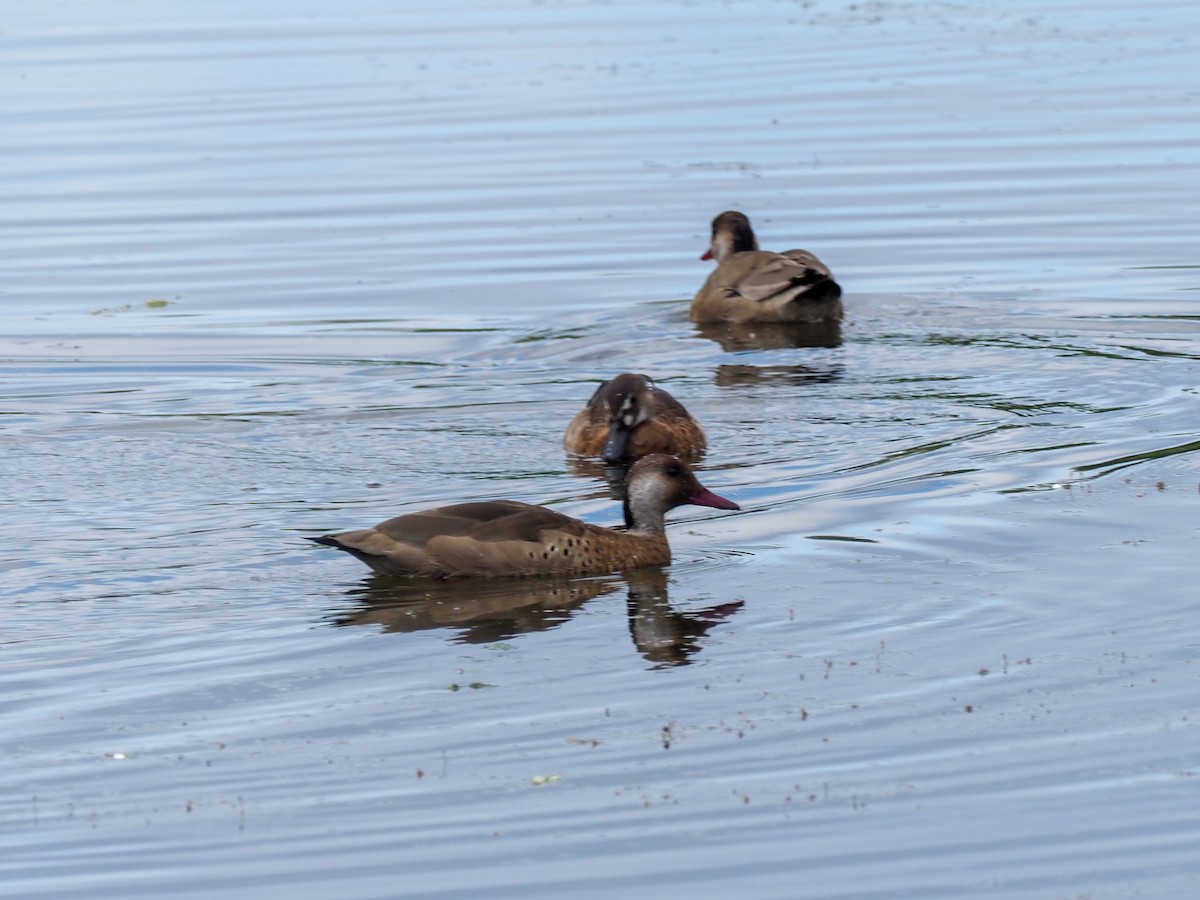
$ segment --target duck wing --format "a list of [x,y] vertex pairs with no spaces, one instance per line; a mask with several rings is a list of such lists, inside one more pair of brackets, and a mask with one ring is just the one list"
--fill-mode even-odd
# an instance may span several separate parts
[[438,577],[523,574],[543,570],[545,561],[557,555],[594,531],[605,531],[549,509],[510,500],[458,504],[399,516],[371,528],[330,535],[314,540],[349,552],[379,572]]
[[767,251],[749,251],[737,254],[719,267],[715,273],[720,287],[725,289],[731,297],[740,297],[756,303],[766,303],[776,299],[791,300],[809,286],[827,281],[832,277],[830,271],[815,255],[803,250],[791,250],[784,253],[775,253]]

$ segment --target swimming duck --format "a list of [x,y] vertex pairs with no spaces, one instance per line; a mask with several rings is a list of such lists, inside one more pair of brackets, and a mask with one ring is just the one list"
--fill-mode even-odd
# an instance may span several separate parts
[[546,575],[596,575],[622,571],[648,565],[664,565],[671,561],[663,517],[668,510],[686,504],[733,510],[739,505],[702,487],[686,463],[672,455],[654,454],[642,458],[632,466],[626,478],[625,531],[593,525],[543,507],[507,500],[465,503],[398,516],[372,528],[308,538],[314,542],[347,551],[379,573],[441,578]]
[[690,316],[694,322],[810,322],[841,319],[843,312],[840,288],[828,268],[812,252],[796,249],[779,253],[760,250],[748,218],[738,211],[725,211],[712,220],[711,248],[700,259],[714,259],[718,265],[692,300]]
[[585,407],[571,420],[564,437],[564,447],[568,452],[582,456],[598,456],[610,464],[636,459],[651,453],[670,453],[693,459],[706,448],[706,439],[702,427],[672,395],[656,386],[647,375],[624,373],[599,385]]

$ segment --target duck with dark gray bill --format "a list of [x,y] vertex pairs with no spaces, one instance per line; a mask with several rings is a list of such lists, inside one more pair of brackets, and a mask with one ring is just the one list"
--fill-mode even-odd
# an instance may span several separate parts
[[546,508],[509,500],[457,504],[403,515],[370,528],[308,538],[314,542],[346,551],[379,573],[439,578],[550,575],[578,576],[605,574],[671,562],[665,527],[665,512],[685,504],[732,510],[740,509],[736,503],[717,495],[700,484],[687,464],[672,455],[652,454],[634,463],[626,477],[625,528],[621,530],[592,525]]
[[690,309],[690,318],[696,322],[772,323],[838,321],[843,316],[842,291],[828,267],[809,251],[797,249],[781,252],[761,251],[747,216],[737,211],[725,211],[713,220],[710,248],[700,258],[716,260],[717,266],[694,297]]
[[580,456],[599,457],[610,464],[633,460],[652,453],[676,454],[693,460],[706,448],[706,438],[702,428],[681,403],[666,391],[656,387],[649,377],[641,374],[625,373],[599,385],[585,407],[571,421],[563,438],[566,451]]

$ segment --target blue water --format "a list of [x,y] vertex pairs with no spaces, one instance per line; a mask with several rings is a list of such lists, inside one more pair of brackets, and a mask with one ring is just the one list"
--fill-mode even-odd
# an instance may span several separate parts
[[[280,4],[9,4],[0,92],[0,235],[7,250],[0,287],[0,611],[0,884],[19,897],[406,896],[994,897],[1192,897],[1199,887],[1195,704],[1200,653],[1194,582],[1198,469],[1200,90],[1193,5],[780,3]],[[511,496],[612,525],[621,515],[594,467],[564,457],[561,432],[601,377],[646,370],[698,415],[710,439],[699,477],[744,510],[673,512],[674,563],[664,572],[558,582],[398,585],[302,538],[457,499]],[[802,347],[784,337],[708,335],[686,320],[712,215],[729,207],[749,213],[765,247],[807,246],[828,262],[847,292],[841,339]]]

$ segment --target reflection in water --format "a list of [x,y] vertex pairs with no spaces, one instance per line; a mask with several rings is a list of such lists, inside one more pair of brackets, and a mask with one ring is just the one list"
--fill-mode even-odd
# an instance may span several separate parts
[[[607,496],[619,501],[625,501],[625,481],[630,464],[625,462],[610,464],[597,459],[574,456],[568,456],[566,462],[567,471],[572,475],[603,482],[608,486]],[[702,451],[695,453],[681,453],[677,455],[686,462],[693,465],[702,460],[706,454]],[[588,496],[603,496],[597,494]]]
[[1200,441],[1191,441],[1186,443],[1144,451],[1075,467],[1074,471],[1083,473],[1096,472],[1086,477],[1092,478],[1103,477],[1130,466],[1200,451]]
[[716,341],[726,351],[753,350],[768,350],[794,348],[834,348],[842,345],[841,323],[834,321],[814,322],[764,323],[735,323],[727,322],[695,323],[696,331],[703,337]]
[[662,666],[684,665],[699,648],[700,641],[712,627],[724,621],[738,611],[745,604],[739,600],[691,612],[679,612],[669,605],[666,573],[661,568],[653,567],[638,570],[628,573],[629,594],[628,599],[629,629],[635,645],[645,658]]
[[568,472],[573,475],[603,482],[608,486],[607,496],[619,501],[623,501],[625,497],[625,478],[628,472],[629,465],[625,463],[609,464],[598,459],[573,456],[568,456],[566,464]]
[[492,581],[474,579],[435,581],[374,574],[347,594],[362,604],[361,609],[333,617],[333,625],[375,625],[385,632],[409,632],[445,628],[458,631],[456,640],[463,643],[491,643],[525,633],[552,629],[566,622],[586,601],[617,591],[623,579],[628,585],[629,630],[635,645],[647,660],[662,665],[683,665],[699,648],[701,639],[712,628],[740,609],[744,602],[736,601],[692,612],[680,612],[669,606],[666,573],[661,567],[649,567],[618,576],[588,579],[499,579]]
[[576,608],[588,600],[616,591],[620,584],[618,576],[573,580],[553,578],[433,580],[374,574],[346,593],[363,604],[362,609],[336,617],[336,625],[380,625],[385,632],[412,632],[449,627],[458,631],[457,641],[467,643],[487,643],[529,632],[549,630],[565,622]]
[[842,374],[843,366],[839,364],[817,367],[802,365],[768,365],[722,364],[715,368],[714,380],[717,385],[723,387],[753,385],[767,383],[800,384],[826,383],[838,380]]

